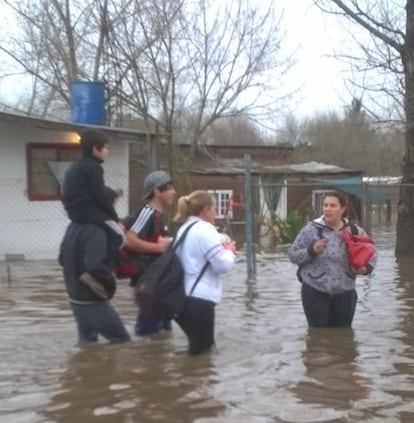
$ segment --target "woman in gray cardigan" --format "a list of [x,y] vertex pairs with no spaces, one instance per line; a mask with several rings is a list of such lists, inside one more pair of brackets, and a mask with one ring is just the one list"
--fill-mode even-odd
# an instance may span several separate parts
[[[323,215],[309,223],[301,230],[291,246],[288,253],[290,261],[299,266],[298,277],[302,284],[302,303],[307,320],[310,327],[351,327],[357,300],[357,293],[355,287],[356,276],[371,274],[376,262],[376,253],[367,265],[357,269],[350,266],[342,231],[347,230],[351,231],[351,223],[345,218],[347,201],[344,194],[337,192],[333,192],[325,195],[323,203]],[[365,231],[360,227],[355,225],[360,235],[366,235]]]

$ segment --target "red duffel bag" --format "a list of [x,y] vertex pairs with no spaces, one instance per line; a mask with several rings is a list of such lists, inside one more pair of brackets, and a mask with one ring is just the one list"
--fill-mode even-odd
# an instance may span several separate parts
[[346,230],[343,231],[343,236],[351,266],[356,269],[366,266],[374,254],[374,250],[372,246],[374,243],[373,239],[367,236],[353,234]]

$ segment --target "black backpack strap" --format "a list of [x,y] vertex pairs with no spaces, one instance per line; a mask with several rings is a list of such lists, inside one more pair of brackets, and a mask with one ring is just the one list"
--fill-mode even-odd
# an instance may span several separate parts
[[360,234],[359,233],[357,226],[354,223],[350,222],[350,226],[351,232],[352,234],[356,235]]
[[313,225],[315,228],[317,232],[318,238],[321,239],[323,238],[323,231],[324,227],[322,225],[315,223],[313,223]]
[[184,240],[187,235],[188,231],[190,230],[192,226],[193,226],[198,222],[193,222],[186,228],[178,240],[176,240],[176,236],[173,240],[171,246],[172,244],[172,248],[174,252],[177,248]]
[[[188,231],[192,228],[190,227],[194,226],[197,222],[198,221],[191,223],[184,231],[180,237],[175,243],[175,237],[172,243],[173,247],[172,248],[174,252],[178,246],[182,243],[187,235]],[[201,278],[207,268],[209,264],[209,262],[207,261],[200,272],[190,291],[189,296],[191,296],[193,292]]]
[[[354,222],[349,221],[348,222],[345,226],[345,228],[349,228],[352,234],[354,235],[358,235],[359,233],[357,226],[353,223]],[[318,236],[321,240],[323,237],[322,235],[323,231],[323,226],[315,224]]]
[[209,264],[209,262],[207,261],[200,272],[195,282],[194,283],[188,296],[191,296],[195,289],[197,285],[207,268]]
[[350,229],[351,234],[356,235],[358,235],[359,234],[358,227],[352,222],[350,220],[346,226],[347,227]]

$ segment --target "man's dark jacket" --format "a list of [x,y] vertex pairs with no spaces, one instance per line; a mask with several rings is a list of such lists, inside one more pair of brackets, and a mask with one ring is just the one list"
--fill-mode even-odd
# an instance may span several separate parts
[[111,270],[113,253],[117,248],[111,245],[109,239],[107,232],[100,226],[93,224],[84,224],[70,223],[64,236],[61,246],[59,258],[59,262],[63,266],[63,270],[66,287],[70,299],[76,301],[102,301],[102,299],[98,296],[83,283],[79,280],[79,276],[85,272],[91,274],[96,280],[102,284],[107,294],[108,298],[112,298],[116,289],[116,282]]
[[118,216],[110,200],[105,194],[105,187],[103,174],[102,161],[92,156],[82,156],[80,159],[76,160],[70,168],[66,172],[63,184],[63,204],[71,221],[79,223],[102,223],[108,220],[113,220],[118,221]]

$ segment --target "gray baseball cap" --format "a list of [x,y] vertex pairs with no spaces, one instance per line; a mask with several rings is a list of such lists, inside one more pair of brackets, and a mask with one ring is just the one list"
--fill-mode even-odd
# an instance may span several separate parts
[[159,188],[164,186],[168,184],[172,184],[172,179],[170,175],[166,172],[162,170],[158,170],[150,173],[145,177],[144,182],[144,199],[147,201],[154,191],[155,188]]

